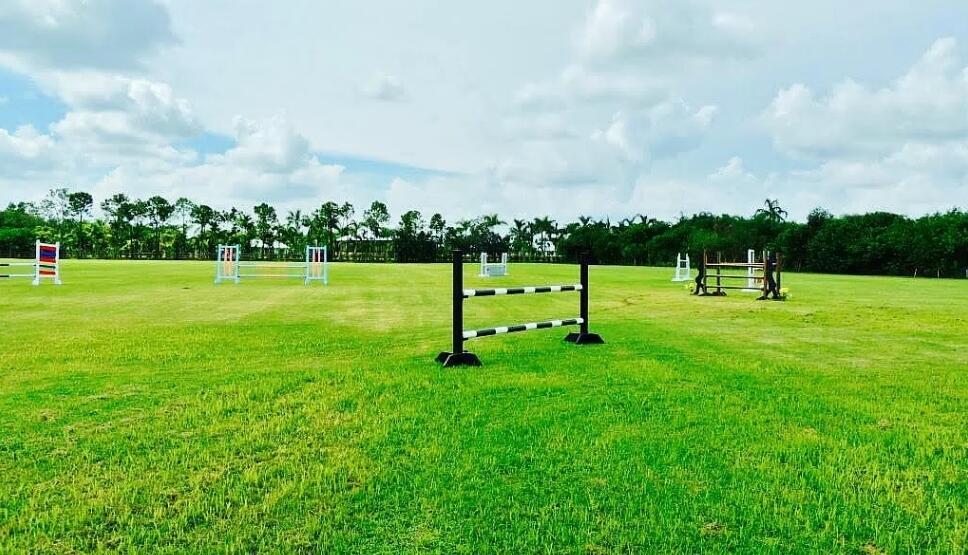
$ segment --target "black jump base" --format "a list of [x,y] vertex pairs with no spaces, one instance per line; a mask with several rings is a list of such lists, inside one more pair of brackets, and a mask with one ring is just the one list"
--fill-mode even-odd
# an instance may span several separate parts
[[481,366],[481,362],[475,354],[466,351],[464,352],[455,353],[449,352],[441,352],[436,358],[436,362],[440,363],[445,367],[470,366]]
[[564,341],[573,343],[577,345],[594,344],[603,344],[605,343],[599,334],[593,333],[588,333],[574,332],[568,334],[564,339]]

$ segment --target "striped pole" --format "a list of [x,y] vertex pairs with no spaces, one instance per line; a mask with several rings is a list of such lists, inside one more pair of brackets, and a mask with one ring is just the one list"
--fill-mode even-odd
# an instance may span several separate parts
[[572,285],[536,286],[528,287],[499,288],[493,289],[463,289],[463,298],[490,296],[547,293],[558,292],[581,291],[584,287],[580,284]]
[[580,325],[584,325],[584,318],[574,318],[522,324],[477,330],[467,330],[463,331],[462,335],[465,340],[481,337],[510,333],[520,332],[538,329],[547,329],[565,326]]

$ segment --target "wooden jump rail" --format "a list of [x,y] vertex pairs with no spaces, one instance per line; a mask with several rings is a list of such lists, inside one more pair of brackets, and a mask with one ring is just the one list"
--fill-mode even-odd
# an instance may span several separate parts
[[[766,276],[771,273],[770,264],[770,251],[762,251],[762,262],[723,262],[721,253],[717,253],[717,258],[715,262],[709,261],[708,253],[703,251],[703,262],[697,281],[697,293],[703,296],[726,296],[725,290],[734,290],[757,291],[761,293],[761,299],[765,299],[769,293],[769,281]],[[779,253],[775,253],[776,261],[771,271],[775,274],[776,291],[780,290],[782,275],[782,259]],[[739,279],[748,281],[746,286],[734,285],[724,285],[723,280]],[[748,274],[742,275],[723,273],[723,270],[731,269],[746,269]],[[758,287],[752,288],[750,284],[758,281]],[[755,275],[756,270],[762,273],[759,275]],[[714,273],[709,272],[714,269]],[[714,284],[709,283],[714,280]],[[713,288],[713,292],[708,291]]]
[[[480,366],[481,362],[476,355],[464,349],[464,341],[476,338],[541,329],[547,329],[568,326],[579,326],[579,331],[567,335],[564,340],[576,344],[600,344],[604,342],[598,334],[589,332],[588,264],[588,255],[582,255],[580,261],[580,284],[478,289],[463,289],[463,258],[461,250],[454,250],[452,264],[452,292],[453,308],[452,331],[452,351],[440,353],[435,359],[446,367],[461,366]],[[463,330],[463,304],[467,298],[566,292],[579,292],[579,316],[575,317],[473,330]]]

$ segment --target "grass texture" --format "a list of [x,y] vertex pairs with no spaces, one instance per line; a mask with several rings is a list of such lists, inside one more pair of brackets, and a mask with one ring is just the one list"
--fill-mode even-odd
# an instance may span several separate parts
[[[968,549],[968,281],[786,274],[789,302],[755,302],[750,294],[698,299],[670,280],[672,269],[601,267],[591,268],[591,328],[607,341],[601,347],[564,344],[565,328],[476,339],[467,344],[484,362],[481,368],[442,369],[432,359],[450,344],[450,277],[448,265],[332,265],[329,287],[295,280],[252,280],[215,286],[212,263],[65,261],[62,287],[7,280],[0,287],[0,552],[323,553],[965,553]],[[469,299],[464,307],[467,329],[577,316],[577,293]],[[511,276],[484,280],[467,265],[467,286],[570,284],[578,280],[576,266],[511,264]]]

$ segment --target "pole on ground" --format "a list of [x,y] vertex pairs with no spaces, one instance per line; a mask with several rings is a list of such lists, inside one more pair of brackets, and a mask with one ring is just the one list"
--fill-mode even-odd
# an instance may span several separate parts
[[453,303],[452,328],[452,352],[441,352],[436,358],[437,362],[442,363],[444,367],[467,366],[480,366],[481,362],[475,354],[465,351],[463,347],[463,259],[462,252],[456,248],[452,252],[452,299]]

